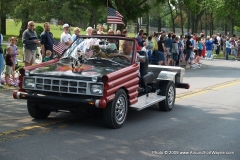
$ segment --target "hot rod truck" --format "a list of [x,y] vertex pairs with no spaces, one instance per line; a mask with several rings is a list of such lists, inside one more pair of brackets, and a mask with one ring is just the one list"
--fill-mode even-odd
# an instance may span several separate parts
[[139,111],[154,104],[158,103],[160,110],[167,111],[171,111],[174,107],[176,92],[175,88],[182,88],[187,89],[190,87],[188,83],[183,83],[183,77],[185,69],[178,67],[154,65],[149,64],[147,52],[141,51],[136,51],[137,43],[135,39],[126,37],[105,35],[97,35],[93,36],[82,36],[75,40],[71,46],[67,49],[58,57],[50,61],[22,68],[20,77],[19,90],[13,93],[14,99],[26,99],[28,111],[31,117],[38,119],[42,119],[46,118],[54,111],[64,110],[73,112],[79,110],[84,107],[96,107],[103,110],[103,118],[106,125],[111,128],[120,128],[124,123],[129,109],[134,109]]

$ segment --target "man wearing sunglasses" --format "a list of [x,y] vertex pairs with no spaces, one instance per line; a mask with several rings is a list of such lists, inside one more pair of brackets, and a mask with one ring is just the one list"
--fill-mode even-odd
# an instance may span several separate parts
[[27,66],[31,66],[35,61],[35,56],[38,44],[41,43],[38,40],[37,34],[34,30],[34,23],[33,21],[29,21],[28,24],[28,28],[23,32],[22,39],[23,44],[24,48],[24,55],[23,60],[25,64],[25,68]]

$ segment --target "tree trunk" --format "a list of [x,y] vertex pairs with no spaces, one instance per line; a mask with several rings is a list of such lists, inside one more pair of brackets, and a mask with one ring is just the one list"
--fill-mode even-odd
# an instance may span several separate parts
[[231,18],[228,20],[230,20],[229,25],[229,36],[231,36],[235,33],[233,33],[234,22],[231,14]]
[[208,31],[207,26],[207,15],[205,10],[205,38],[207,35],[207,29]]
[[162,20],[160,16],[158,19],[158,30],[160,33],[162,26]]
[[150,21],[149,12],[147,15],[147,21],[146,25],[147,23],[146,28],[146,32],[149,36],[149,25],[150,27],[149,19]]
[[6,15],[5,14],[1,14],[1,34],[6,35]]
[[168,0],[168,4],[170,11],[172,24],[172,29],[174,30],[172,30],[175,34],[175,25],[174,20],[173,13],[170,3],[170,1]]
[[[224,26],[224,31],[226,32],[224,32],[226,36],[227,34],[227,23],[225,23]],[[225,22],[226,22],[226,21],[225,20]]]
[[182,35],[184,35],[183,24],[183,19],[182,10],[180,6],[180,19],[181,29]]
[[191,21],[191,13],[192,12],[188,11],[187,12],[189,16],[188,17],[187,16],[188,20],[187,30],[190,31]]
[[[96,22],[96,10],[94,9],[91,10],[91,15],[89,21],[89,26],[94,27],[94,26]],[[95,27],[96,27],[96,26],[95,25]]]
[[27,29],[28,25],[28,21],[26,20],[22,20],[22,25],[21,25],[19,37],[22,37],[22,33]]

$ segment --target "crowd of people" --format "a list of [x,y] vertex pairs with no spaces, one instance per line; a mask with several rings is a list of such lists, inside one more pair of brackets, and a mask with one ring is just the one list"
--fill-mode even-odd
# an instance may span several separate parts
[[[240,56],[240,36],[237,40],[236,34],[231,37],[226,36],[222,36],[218,33],[215,35],[205,37],[204,33],[190,35],[188,31],[186,35],[178,36],[172,32],[153,32],[149,35],[141,28],[136,36],[137,43],[137,50],[141,50],[147,52],[150,63],[156,65],[179,66],[182,61],[182,66],[197,68],[201,68],[201,59],[211,60],[214,55],[218,55],[221,49],[226,60],[228,60],[230,54],[233,59]],[[34,28],[34,21],[28,21],[28,28],[24,31],[22,36],[23,48],[23,58],[24,66],[32,66],[35,62],[36,52],[39,45],[41,46],[42,61],[45,62],[53,59],[53,35],[50,30],[50,26],[49,22],[44,22],[44,31],[40,34],[40,41]],[[2,73],[4,66],[4,58],[6,66],[5,77],[5,83],[10,86],[9,78],[11,74],[14,82],[15,78],[15,70],[17,63],[17,57],[19,50],[16,44],[18,40],[15,36],[9,38],[10,45],[6,49],[6,55],[0,54],[0,74]],[[80,34],[80,28],[76,27],[73,30],[74,34],[71,34],[71,24],[63,24],[63,33],[61,34],[60,41],[65,47],[66,50]],[[86,35],[107,34],[112,35],[114,34],[128,36],[128,32],[125,28],[122,32],[118,29],[115,33],[111,28],[105,34],[103,25],[99,25],[97,30],[89,26],[86,30]],[[3,40],[3,36],[0,33],[0,45]],[[1,46],[0,48],[0,53],[4,52]]]
[[224,57],[228,60],[230,54],[233,60],[240,56],[240,37],[237,41],[236,35],[231,36],[233,37],[222,36],[218,33],[212,37],[208,36],[206,38],[202,31],[199,35],[196,34],[190,35],[188,31],[187,34],[183,36],[183,35],[178,36],[171,32],[167,33],[163,32],[156,33],[156,31],[149,35],[140,29],[137,36],[138,44],[142,49],[148,53],[149,60],[151,64],[160,65],[175,66],[179,66],[181,61],[183,62],[183,66],[195,68],[201,68],[201,64],[200,60],[202,59],[211,60],[212,58],[220,53],[221,49]]

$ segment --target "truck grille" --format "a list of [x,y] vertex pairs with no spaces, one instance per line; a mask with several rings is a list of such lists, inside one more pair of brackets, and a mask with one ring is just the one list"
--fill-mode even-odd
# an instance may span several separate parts
[[85,82],[81,82],[77,80],[59,79],[41,78],[37,77],[35,83],[36,81],[36,89],[38,90],[42,90],[56,92],[72,93],[75,94],[86,94],[87,88],[87,83]]

